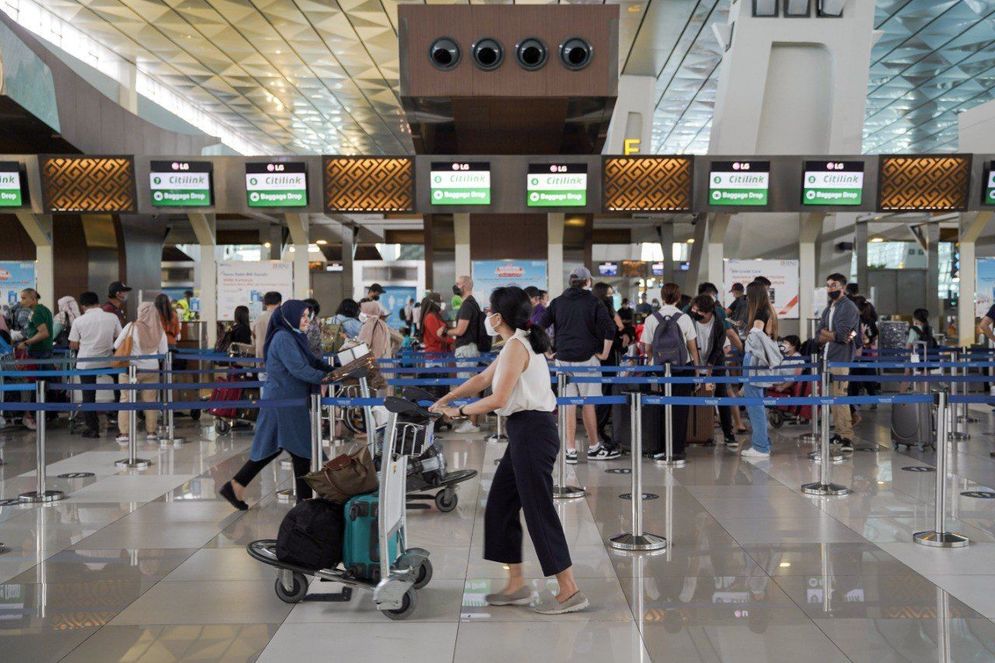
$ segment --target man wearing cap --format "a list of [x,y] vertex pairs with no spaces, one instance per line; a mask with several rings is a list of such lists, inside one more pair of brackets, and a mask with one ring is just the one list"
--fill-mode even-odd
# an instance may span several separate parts
[[385,293],[385,290],[381,284],[377,283],[374,283],[368,288],[366,297],[371,300],[376,301],[381,310],[380,317],[385,319],[389,316],[389,312],[380,302],[380,296]]
[[108,301],[104,303],[101,307],[103,311],[116,315],[123,328],[127,323],[126,304],[129,292],[133,289],[122,282],[116,281],[110,284],[108,291]]
[[734,283],[730,291],[734,298],[727,310],[729,319],[735,324],[740,331],[744,333],[748,315],[748,302],[745,293],[745,288],[742,283]]
[[[569,276],[569,288],[551,302],[541,319],[540,326],[544,328],[555,326],[554,346],[557,365],[567,367],[599,367],[601,360],[607,359],[611,350],[616,329],[607,307],[590,292],[592,277],[590,271],[585,267],[581,266],[574,269]],[[594,405],[582,405],[582,414],[584,427],[591,445],[588,455],[589,459],[602,459],[598,445],[596,409]],[[577,462],[576,437],[576,406],[564,406],[567,428],[565,432],[566,446],[566,461],[572,464]],[[601,395],[601,384],[568,384],[566,392],[560,396],[596,397]]]

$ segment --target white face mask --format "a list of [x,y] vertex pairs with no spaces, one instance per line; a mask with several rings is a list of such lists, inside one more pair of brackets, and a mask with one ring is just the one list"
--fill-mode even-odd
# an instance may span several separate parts
[[496,330],[491,322],[491,316],[487,316],[484,320],[484,324],[486,333],[490,336],[494,337],[499,335],[498,331]]

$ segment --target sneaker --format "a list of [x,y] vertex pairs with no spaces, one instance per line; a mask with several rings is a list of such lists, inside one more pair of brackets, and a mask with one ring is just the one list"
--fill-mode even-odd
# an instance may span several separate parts
[[116,437],[116,442],[120,445],[127,445],[129,442],[129,437],[126,435],[120,435]]
[[453,432],[462,434],[469,433],[480,433],[480,428],[472,423],[469,419],[467,419],[454,428]]
[[29,430],[33,431],[37,430],[37,425],[35,421],[26,417],[22,418],[22,425]]
[[741,452],[741,456],[745,458],[760,459],[769,459],[771,454],[768,450],[768,452],[763,452],[751,447]]
[[725,434],[724,437],[724,442],[725,446],[731,449],[739,449],[739,443],[734,434]]
[[524,586],[511,593],[500,593],[486,594],[485,601],[488,605],[493,606],[527,605],[530,603],[532,594],[531,590],[528,586]]
[[146,437],[146,441],[150,443],[158,442],[159,438],[157,434],[155,433],[149,433]]
[[[668,460],[666,452],[661,452],[653,455],[653,459],[656,461],[664,461]],[[669,460],[677,461],[686,461],[686,454],[673,454]]]
[[840,451],[845,452],[853,452],[854,450],[853,442],[847,438],[840,438]]
[[568,464],[577,464],[578,460],[578,455],[576,450],[570,450],[568,449],[565,453],[565,462]]
[[600,461],[613,460],[621,457],[621,452],[616,448],[609,448],[600,443],[598,446],[588,450],[587,454],[588,460],[596,460]]
[[582,592],[578,591],[562,603],[558,601],[553,597],[550,601],[541,603],[533,609],[537,614],[548,615],[559,615],[581,611],[589,607],[589,602]]

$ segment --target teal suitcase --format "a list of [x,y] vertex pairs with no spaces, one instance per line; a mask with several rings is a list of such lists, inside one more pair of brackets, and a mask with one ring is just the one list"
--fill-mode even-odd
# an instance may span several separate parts
[[[343,549],[343,567],[356,578],[377,583],[380,579],[379,533],[378,522],[378,493],[371,493],[354,496],[344,505],[345,523],[345,531]],[[404,551],[403,533],[399,531],[390,536],[389,551],[392,565]]]

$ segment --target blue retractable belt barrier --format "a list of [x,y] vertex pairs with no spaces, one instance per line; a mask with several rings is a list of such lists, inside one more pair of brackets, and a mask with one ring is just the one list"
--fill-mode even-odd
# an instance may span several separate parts
[[172,410],[202,410],[219,408],[224,409],[263,409],[307,406],[307,401],[303,399],[282,399],[278,400],[262,399],[257,400],[247,399],[235,401],[193,401],[165,403],[15,403],[0,402],[0,411],[43,411],[66,412],[93,411],[97,412],[116,411],[139,411],[167,409]]
[[829,368],[892,369],[909,369],[916,368],[920,369],[941,368],[990,368],[995,367],[995,362],[975,362],[959,361],[955,362],[943,361],[921,361],[919,362],[829,362]]
[[198,361],[208,361],[232,363],[260,363],[265,360],[255,357],[235,357],[222,353],[200,354],[193,355],[182,353],[176,353],[174,358]]
[[623,405],[627,403],[626,397],[622,396],[598,396],[594,397],[560,397],[556,399],[557,405],[568,406],[597,405]]
[[642,403],[646,405],[711,406],[756,406],[817,405],[825,407],[844,405],[933,403],[933,396],[924,394],[911,394],[898,396],[828,397],[792,397],[770,398],[746,398],[728,397],[722,398],[700,397],[683,397],[643,396]]
[[19,392],[34,391],[36,388],[34,384],[14,384],[10,385],[6,385],[0,386],[0,392]]
[[321,399],[321,405],[340,407],[348,407],[352,408],[359,407],[371,407],[384,405],[385,399],[381,398],[347,398],[327,397]]
[[835,382],[903,382],[930,383],[988,383],[995,382],[995,377],[983,375],[915,375],[887,374],[885,375],[831,375],[831,380]]
[[137,382],[133,384],[129,382],[109,384],[79,384],[53,383],[49,386],[55,390],[73,391],[132,390],[147,390],[168,389],[181,390],[239,388],[261,388],[265,383],[258,381],[232,381],[228,382],[190,383],[145,383]]
[[22,371],[0,371],[0,377],[7,378],[15,378],[26,379],[46,377],[100,376],[101,375],[115,375],[126,373],[126,369],[115,368],[113,369],[94,369],[60,370]]
[[816,375],[801,375],[773,376],[766,375],[762,376],[743,376],[739,377],[719,376],[680,376],[666,377],[662,376],[640,377],[576,377],[571,379],[569,384],[625,384],[634,385],[657,384],[728,384],[753,383],[768,384],[818,382],[821,378]]
[[139,355],[124,357],[109,356],[93,357],[76,357],[74,360],[67,356],[39,359],[29,358],[13,360],[12,365],[41,365],[64,364],[73,361],[78,364],[114,361],[159,360],[165,359],[165,355],[153,354],[151,355]]

